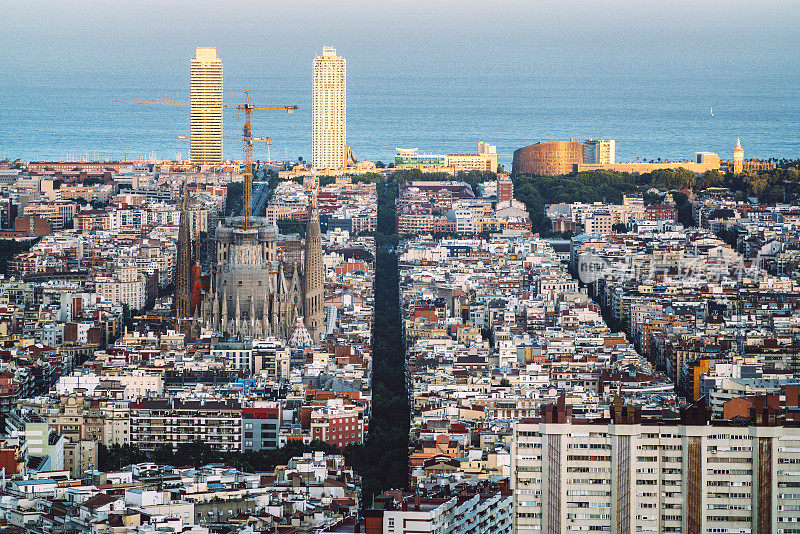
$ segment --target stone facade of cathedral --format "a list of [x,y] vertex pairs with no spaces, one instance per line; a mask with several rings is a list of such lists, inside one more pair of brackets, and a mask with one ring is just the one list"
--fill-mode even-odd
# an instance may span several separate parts
[[202,305],[203,322],[208,327],[231,336],[248,337],[273,336],[287,341],[298,326],[298,319],[302,319],[305,326],[314,342],[319,342],[324,330],[323,296],[324,274],[319,219],[316,206],[312,205],[309,215],[303,265],[282,263],[277,257],[278,228],[261,219],[251,218],[251,228],[245,228],[241,218],[233,219],[219,226],[216,232],[217,263],[211,274],[210,286]]

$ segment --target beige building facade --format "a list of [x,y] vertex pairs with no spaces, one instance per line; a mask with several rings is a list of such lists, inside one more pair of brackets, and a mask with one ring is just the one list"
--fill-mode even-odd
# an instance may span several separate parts
[[217,48],[196,48],[196,57],[190,60],[190,160],[192,164],[201,165],[219,165],[222,161],[222,123],[223,79],[222,62],[217,56]]
[[335,47],[325,46],[321,56],[314,57],[313,70],[312,124],[312,166],[317,169],[343,169],[347,162],[346,121],[346,59],[337,55]]
[[800,429],[787,427],[706,425],[584,424],[580,422],[546,423],[535,420],[522,420],[515,425],[511,456],[512,486],[515,502],[515,532],[520,533],[540,533],[553,534],[571,531],[718,533],[729,532],[792,532],[800,519],[800,496],[795,465],[800,464]]

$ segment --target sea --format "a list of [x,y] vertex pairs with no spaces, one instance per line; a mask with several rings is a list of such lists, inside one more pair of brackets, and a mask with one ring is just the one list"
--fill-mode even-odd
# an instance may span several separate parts
[[[563,71],[542,73],[533,68],[509,69],[492,74],[468,69],[409,73],[384,69],[379,73],[349,64],[347,87],[347,140],[358,159],[392,162],[396,148],[417,148],[421,154],[474,153],[480,140],[496,145],[501,164],[510,169],[513,150],[536,142],[573,139],[615,139],[617,161],[691,158],[696,151],[711,151],[729,159],[739,137],[747,157],[800,159],[800,81],[797,73],[770,72],[751,75],[726,72],[704,73],[701,68],[685,75],[648,69],[642,73],[615,71],[588,73]],[[177,137],[189,135],[189,115],[187,107],[114,102],[120,98],[188,98],[188,64],[184,72],[93,72],[85,76],[44,70],[0,77],[0,159],[179,159],[188,157],[188,141]],[[254,92],[255,104],[299,104],[294,115],[279,111],[254,111],[254,135],[273,138],[272,147],[256,146],[257,160],[311,159],[311,71],[310,67],[281,73],[250,71],[245,75],[225,71],[226,100],[239,103],[243,95],[234,92],[246,83]],[[224,135],[239,136],[243,118],[234,110],[225,110]],[[240,143],[225,141],[224,156],[235,160],[243,157]]]

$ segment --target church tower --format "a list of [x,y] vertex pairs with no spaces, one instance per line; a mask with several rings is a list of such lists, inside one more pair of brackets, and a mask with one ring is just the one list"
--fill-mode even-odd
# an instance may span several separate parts
[[315,192],[314,191],[309,209],[309,219],[307,227],[304,260],[304,304],[303,309],[305,326],[314,341],[319,342],[322,336],[324,325],[324,274],[321,232]]
[[733,170],[734,174],[738,174],[742,172],[743,168],[744,153],[739,138],[737,138],[737,143],[735,148],[733,151]]
[[177,249],[177,255],[175,279],[175,308],[179,331],[188,335],[192,324],[186,320],[194,314],[191,305],[191,247],[188,206],[188,193],[184,182],[181,187],[181,210]]

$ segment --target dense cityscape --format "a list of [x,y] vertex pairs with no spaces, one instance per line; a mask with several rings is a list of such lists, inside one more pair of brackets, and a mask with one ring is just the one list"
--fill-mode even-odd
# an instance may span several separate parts
[[[573,531],[721,533],[800,532],[800,432],[800,160],[745,157],[746,139],[725,139],[731,154],[713,154],[704,147],[676,162],[665,157],[617,162],[615,139],[551,140],[520,147],[504,162],[491,139],[464,139],[464,153],[396,147],[392,161],[359,160],[347,139],[347,63],[334,47],[326,45],[309,63],[312,85],[312,159],[260,159],[273,140],[252,129],[251,113],[293,112],[309,103],[261,102],[250,89],[223,93],[223,51],[203,46],[187,59],[189,100],[119,98],[118,106],[138,106],[155,116],[163,105],[188,106],[189,160],[0,160],[0,523],[1,532],[53,534],[256,533],[557,533]],[[223,108],[237,109],[241,137],[223,137]],[[223,160],[223,142],[244,146],[243,160]]]

